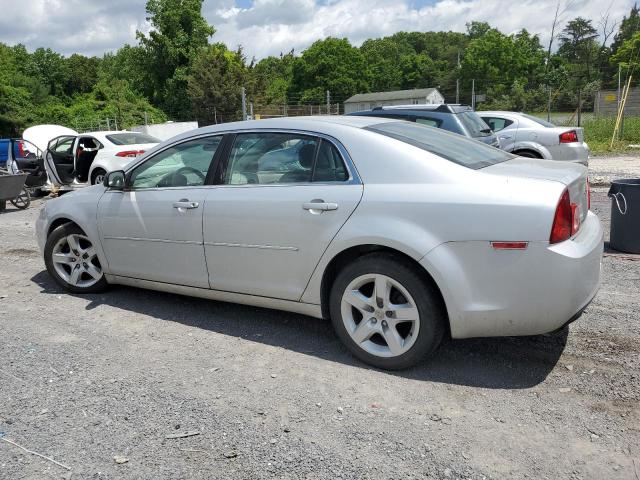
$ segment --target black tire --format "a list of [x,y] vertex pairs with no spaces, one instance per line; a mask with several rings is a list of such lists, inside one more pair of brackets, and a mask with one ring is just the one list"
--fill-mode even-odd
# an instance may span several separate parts
[[91,178],[91,185],[95,185],[96,183],[96,179],[98,176],[99,175],[106,175],[106,171],[105,170],[100,168],[96,168],[92,173]]
[[522,150],[524,151],[513,152],[517,155],[521,157],[542,159],[543,157],[535,152],[527,150]]
[[6,208],[6,200],[0,200],[0,212],[4,211]]
[[[440,295],[431,284],[424,279],[413,265],[402,257],[385,253],[373,253],[358,258],[341,270],[333,283],[330,294],[330,311],[332,323],[339,338],[355,356],[366,363],[381,369],[398,370],[411,367],[436,351],[443,339],[447,317]],[[399,356],[383,357],[372,354],[363,349],[351,338],[342,316],[342,298],[345,290],[354,279],[369,274],[381,274],[401,284],[413,298],[419,313],[419,327],[417,337],[411,348]]]
[[96,293],[104,291],[109,286],[103,274],[95,284],[88,286],[79,286],[73,285],[66,281],[58,272],[54,266],[53,257],[53,250],[60,240],[70,235],[78,235],[87,236],[77,225],[71,223],[67,223],[58,227],[48,236],[44,250],[44,257],[45,263],[48,273],[52,276],[56,283],[69,292],[81,294],[90,293]]

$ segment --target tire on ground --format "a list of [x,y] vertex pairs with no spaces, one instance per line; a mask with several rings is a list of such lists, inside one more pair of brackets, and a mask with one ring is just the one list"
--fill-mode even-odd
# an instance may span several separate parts
[[70,235],[75,234],[86,236],[85,232],[75,224],[71,223],[67,223],[58,227],[50,233],[47,239],[44,250],[44,257],[45,263],[48,273],[52,276],[56,283],[69,292],[82,294],[87,293],[96,293],[104,291],[109,286],[103,274],[100,280],[91,286],[83,287],[72,285],[67,282],[59,275],[54,266],[52,256],[55,245],[63,238]]
[[[332,323],[339,338],[354,355],[361,360],[378,368],[393,370],[409,368],[435,352],[443,339],[447,317],[445,309],[439,293],[410,262],[399,256],[386,253],[373,253],[358,258],[343,268],[338,274],[332,286],[330,294],[330,311]],[[358,277],[367,274],[382,274],[400,283],[414,299],[419,313],[420,324],[417,338],[414,344],[407,352],[395,357],[383,357],[374,355],[361,348],[351,337],[346,328],[342,317],[341,304],[344,291],[351,282]]]

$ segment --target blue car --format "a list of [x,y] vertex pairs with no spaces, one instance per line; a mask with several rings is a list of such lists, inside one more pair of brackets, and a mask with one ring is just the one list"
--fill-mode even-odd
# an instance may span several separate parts
[[474,139],[500,149],[500,142],[496,135],[484,121],[470,106],[453,104],[441,104],[439,105],[404,105],[376,107],[371,110],[350,113],[346,115],[383,117],[387,118],[394,118],[413,122],[428,126],[439,128]]
[[17,139],[0,139],[0,168],[7,169],[7,162],[11,157],[17,165],[17,169],[28,175],[26,182],[26,186],[36,188],[43,186],[47,181],[47,176],[42,157],[42,153],[36,146],[25,140]]

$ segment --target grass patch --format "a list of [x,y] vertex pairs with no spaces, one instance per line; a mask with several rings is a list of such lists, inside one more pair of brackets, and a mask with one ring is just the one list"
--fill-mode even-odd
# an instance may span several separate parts
[[615,117],[605,117],[607,118],[592,119],[585,121],[583,125],[585,140],[594,154],[605,154],[622,153],[628,151],[639,151],[636,149],[630,149],[628,145],[640,143],[640,117],[625,117],[622,133],[619,140],[617,140],[611,148],[611,140],[615,125]]

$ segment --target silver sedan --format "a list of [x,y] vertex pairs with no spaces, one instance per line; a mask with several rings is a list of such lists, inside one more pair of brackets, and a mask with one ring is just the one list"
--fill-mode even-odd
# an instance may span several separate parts
[[522,113],[502,111],[483,111],[478,113],[481,117],[498,136],[502,149],[523,157],[568,161],[588,165],[590,150],[584,139],[583,129],[579,127],[561,127],[534,116]]
[[539,334],[556,330],[579,316],[598,289],[604,236],[599,220],[589,209],[586,169],[580,165],[524,159],[455,134],[407,122],[377,118],[338,116],[276,119],[211,126],[180,135],[153,148],[122,171],[109,172],[104,184],[86,188],[45,203],[35,227],[48,272],[58,284],[73,293],[97,292],[118,284],[283,310],[330,319],[340,339],[359,359],[381,368],[396,369],[409,367],[436,350],[445,334],[454,338]]

